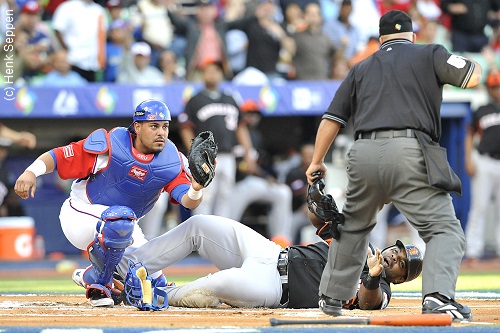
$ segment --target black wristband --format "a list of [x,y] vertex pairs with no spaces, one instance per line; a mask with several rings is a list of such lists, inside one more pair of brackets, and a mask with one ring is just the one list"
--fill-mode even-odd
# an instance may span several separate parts
[[362,282],[364,287],[368,290],[375,290],[379,288],[380,286],[380,276],[373,277],[368,274],[363,280]]

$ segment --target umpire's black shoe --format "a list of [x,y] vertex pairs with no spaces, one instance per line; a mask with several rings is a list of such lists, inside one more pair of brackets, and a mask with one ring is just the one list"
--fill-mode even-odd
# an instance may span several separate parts
[[422,308],[422,314],[447,313],[451,315],[454,322],[468,322],[472,321],[472,313],[469,307],[465,305],[462,305],[454,300],[447,297],[439,293],[432,293],[424,297]]
[[341,314],[342,307],[344,303],[340,300],[333,299],[327,296],[323,295],[321,295],[318,302],[319,306],[320,309],[326,314],[332,316],[340,316]]

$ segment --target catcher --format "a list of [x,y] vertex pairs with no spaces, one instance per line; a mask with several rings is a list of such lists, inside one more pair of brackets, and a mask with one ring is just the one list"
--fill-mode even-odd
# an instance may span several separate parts
[[[66,237],[75,247],[88,252],[91,265],[85,270],[79,271],[81,284],[86,288],[86,295],[92,306],[110,306],[119,301],[119,293],[112,281],[112,275],[122,256],[147,242],[140,228],[136,222],[150,210],[163,191],[168,192],[172,201],[189,209],[194,209],[202,202],[202,189],[209,184],[214,175],[217,146],[209,132],[195,138],[187,159],[182,155],[168,138],[171,116],[168,107],[160,100],[146,100],[139,104],[134,111],[133,122],[128,128],[116,127],[109,131],[99,128],[83,140],[50,150],[37,158],[17,179],[14,190],[22,198],[34,197],[36,189],[36,177],[56,171],[62,179],[75,178],[69,198],[63,203],[60,213],[61,227]],[[161,271],[151,271],[150,277],[155,280],[154,284],[159,286],[167,284]],[[189,162],[191,174],[187,166]]]
[[[324,240],[305,246],[291,246],[284,249],[243,224],[227,218],[210,215],[195,215],[173,229],[126,254],[118,266],[118,271],[125,280],[124,299],[132,305],[142,298],[141,288],[135,273],[139,268],[143,276],[146,268],[152,272],[165,268],[195,252],[212,262],[220,271],[201,278],[182,286],[171,285],[165,288],[157,289],[168,293],[168,303],[173,306],[194,307],[216,307],[222,303],[235,307],[260,307],[317,308],[319,299],[318,288],[320,280],[328,255],[328,243],[333,235],[338,236],[336,232],[329,231],[334,223],[326,222],[320,218],[328,217],[341,223],[342,219],[331,196],[323,195],[324,184],[319,183],[309,188],[308,202],[311,212],[309,216],[314,225],[318,227],[318,233]],[[397,241],[396,244],[383,250],[368,248],[366,264],[359,280],[359,290],[355,298],[345,306],[346,310],[358,308],[369,310],[386,308],[391,298],[390,283],[400,283],[413,280],[420,275],[422,264],[422,252],[414,246]],[[129,266],[128,259],[137,264]]]

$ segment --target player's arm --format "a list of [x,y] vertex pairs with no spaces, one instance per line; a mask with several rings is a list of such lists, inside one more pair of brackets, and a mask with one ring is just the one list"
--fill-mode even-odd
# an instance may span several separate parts
[[55,167],[55,163],[53,157],[49,152],[45,152],[36,159],[18,178],[15,184],[14,189],[15,193],[23,199],[27,199],[29,196],[34,197],[36,190],[36,177],[45,174],[53,172]]
[[369,269],[368,273],[362,274],[360,288],[358,292],[358,300],[360,309],[365,310],[369,310],[380,309],[383,301],[383,292],[381,286],[381,277],[383,270],[383,258],[380,249],[376,248],[374,254],[370,248],[367,249],[367,265]]
[[181,169],[178,175],[168,184],[164,187],[164,191],[170,194],[170,201],[175,204],[181,203],[185,208],[193,210],[198,207],[201,202],[203,197],[202,192],[203,187],[194,180],[189,172],[187,159],[183,154],[179,152],[179,156],[181,164]]
[[465,165],[466,171],[469,176],[474,176],[476,172],[476,168],[472,158],[472,154],[474,143],[474,130],[471,126],[467,126],[466,135],[464,140],[465,160]]
[[251,139],[250,133],[246,124],[241,121],[238,126],[236,131],[236,135],[238,142],[244,149],[244,159],[246,163],[246,172],[251,173],[255,173],[257,170],[257,164],[253,154],[252,153],[253,149],[253,145]]

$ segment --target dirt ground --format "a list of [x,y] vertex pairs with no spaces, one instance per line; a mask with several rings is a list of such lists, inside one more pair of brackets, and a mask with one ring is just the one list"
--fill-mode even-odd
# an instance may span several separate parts
[[[174,307],[165,310],[153,312],[143,312],[133,307],[119,306],[111,308],[92,308],[83,295],[52,295],[48,296],[30,295],[1,295],[0,300],[0,326],[95,326],[168,328],[195,327],[268,327],[270,318],[289,319],[333,319],[325,315],[318,309],[306,309],[302,310],[288,309],[270,309],[266,308],[250,309],[244,309],[232,308],[223,306],[216,309],[193,309]],[[358,310],[346,311],[345,315],[351,317],[364,317],[411,314],[419,314],[421,308],[420,299],[395,299],[391,300],[390,307],[381,311],[364,311]],[[482,324],[487,323],[500,325],[500,300],[458,300],[472,308],[474,319],[473,324]],[[92,318],[91,322],[85,321],[86,317]],[[471,324],[454,324],[454,326],[467,325]]]

